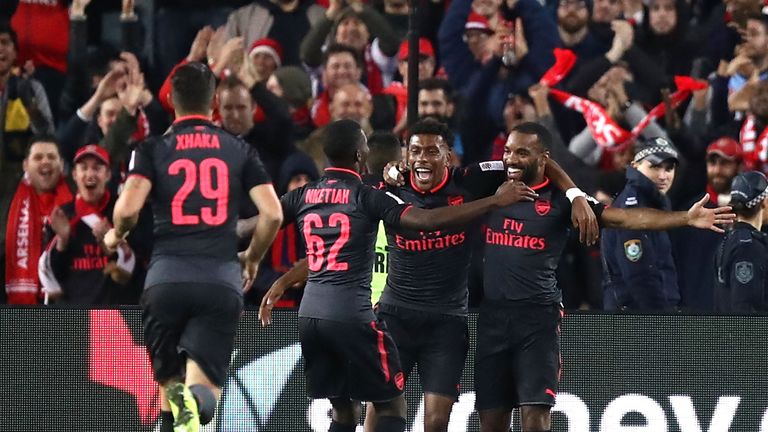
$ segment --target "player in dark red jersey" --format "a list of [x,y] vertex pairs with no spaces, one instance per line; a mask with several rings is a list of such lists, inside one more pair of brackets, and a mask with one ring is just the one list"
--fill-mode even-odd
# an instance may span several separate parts
[[[176,113],[176,121],[165,135],[145,141],[132,153],[129,177],[114,209],[114,227],[104,239],[108,247],[115,248],[137,222],[139,212],[150,195],[154,216],[154,248],[142,300],[144,333],[156,379],[161,386],[161,431],[195,431],[212,419],[216,403],[226,378],[239,316],[243,305],[242,288],[249,286],[267,246],[271,243],[282,221],[280,204],[261,161],[249,145],[211,123],[210,118],[215,79],[208,67],[200,63],[190,63],[177,69],[172,82],[172,96]],[[248,195],[257,207],[260,215],[251,243],[243,258],[242,275],[237,256],[236,224],[240,202]]]
[[559,346],[559,327],[562,314],[561,293],[557,285],[555,271],[566,241],[571,205],[570,200],[588,200],[603,227],[648,230],[663,230],[687,225],[720,231],[716,224],[731,223],[735,216],[728,207],[713,209],[702,208],[708,197],[697,203],[686,212],[670,212],[641,208],[627,209],[605,208],[595,200],[578,191],[560,192],[544,174],[551,138],[547,129],[536,123],[524,123],[513,129],[505,145],[504,161],[508,179],[524,182],[539,193],[536,201],[521,203],[494,211],[488,216],[486,232],[484,297],[478,322],[478,341],[475,365],[476,406],[479,412],[482,432],[509,432],[512,409],[521,407],[522,432],[546,432],[551,430],[550,408],[554,405],[560,365]]
[[[379,415],[375,431],[403,431],[405,427],[405,402],[402,396],[404,378],[396,349],[384,323],[375,317],[370,302],[370,286],[375,236],[379,220],[394,226],[404,226],[416,230],[431,230],[465,223],[501,204],[534,199],[532,191],[518,182],[505,183],[496,195],[455,207],[427,210],[405,204],[395,196],[363,185],[359,173],[364,164],[367,147],[365,136],[357,123],[345,119],[329,124],[324,135],[324,151],[332,166],[321,179],[285,195],[281,200],[286,221],[297,220],[307,246],[307,262],[309,277],[300,308],[299,332],[310,398],[330,398],[333,408],[330,432],[355,431],[359,413],[359,400],[372,401]],[[262,322],[270,322],[270,308],[261,308]],[[268,292],[265,301],[273,297]]]

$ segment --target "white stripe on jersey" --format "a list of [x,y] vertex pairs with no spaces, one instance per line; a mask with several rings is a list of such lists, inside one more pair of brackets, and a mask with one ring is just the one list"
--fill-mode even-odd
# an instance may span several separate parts
[[136,150],[132,150],[130,160],[128,166],[128,171],[132,171],[134,169],[136,153]]
[[386,194],[387,195],[394,199],[398,204],[405,204],[405,202],[400,198],[392,193],[387,191]]

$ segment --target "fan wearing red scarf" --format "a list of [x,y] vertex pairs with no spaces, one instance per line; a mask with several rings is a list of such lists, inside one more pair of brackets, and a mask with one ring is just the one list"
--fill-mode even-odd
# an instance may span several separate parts
[[75,155],[72,175],[77,186],[75,201],[54,209],[49,222],[51,230],[55,235],[43,253],[39,263],[39,273],[42,289],[48,299],[62,303],[80,305],[102,305],[112,303],[120,303],[124,293],[122,287],[129,281],[135,266],[136,259],[127,243],[123,242],[114,254],[107,253],[102,244],[104,236],[111,226],[110,221],[115,200],[106,187],[110,177],[110,157],[105,149],[96,145],[88,145],[81,148]]
[[72,200],[72,195],[62,176],[63,165],[57,145],[53,137],[41,136],[32,140],[23,163],[24,177],[18,186],[12,201],[8,215],[8,222],[6,226],[5,261],[5,286],[8,304],[37,304],[40,300],[40,286],[38,276],[38,263],[43,247],[43,229],[45,220],[54,208]]

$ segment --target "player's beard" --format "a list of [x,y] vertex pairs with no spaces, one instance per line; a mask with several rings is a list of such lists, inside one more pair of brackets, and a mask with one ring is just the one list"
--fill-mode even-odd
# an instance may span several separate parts
[[522,167],[523,171],[521,177],[521,181],[525,184],[529,186],[534,186],[533,182],[537,179],[539,173],[537,163],[535,160],[529,164]]

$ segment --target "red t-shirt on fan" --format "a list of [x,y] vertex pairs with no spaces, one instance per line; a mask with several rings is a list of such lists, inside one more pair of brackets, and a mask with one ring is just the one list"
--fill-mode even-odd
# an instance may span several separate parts
[[11,25],[18,37],[18,55],[17,64],[22,65],[28,60],[32,60],[36,67],[46,66],[63,73],[67,71],[67,55],[69,40],[69,18],[67,8],[62,0],[20,0],[18,7],[11,21]]

